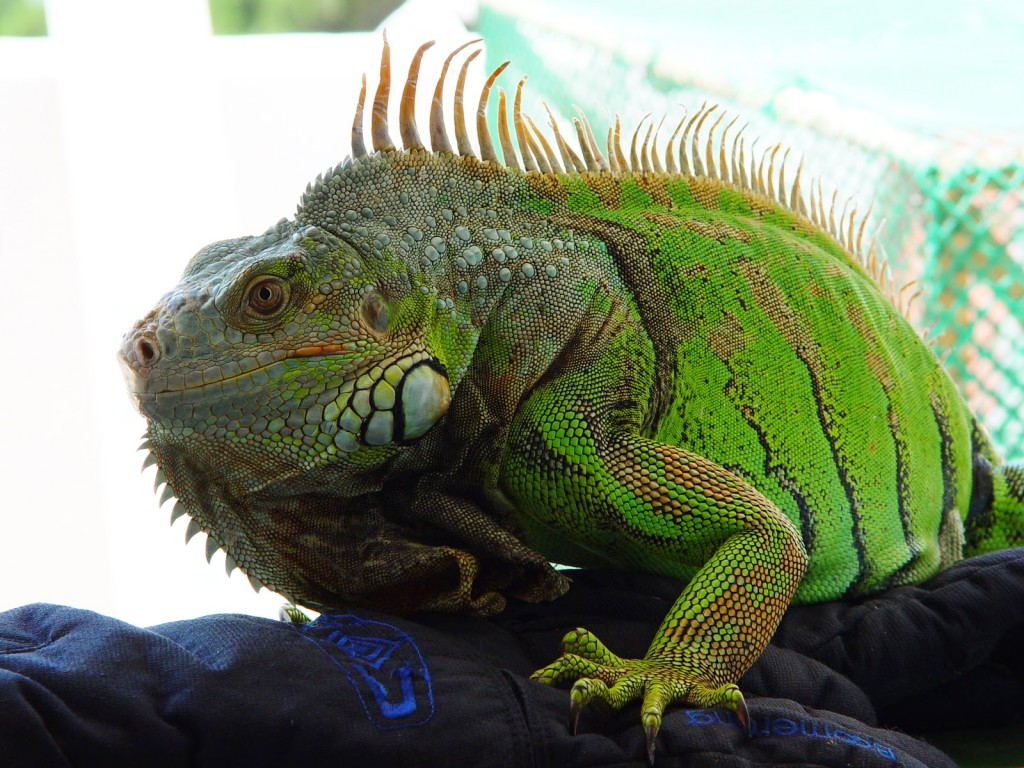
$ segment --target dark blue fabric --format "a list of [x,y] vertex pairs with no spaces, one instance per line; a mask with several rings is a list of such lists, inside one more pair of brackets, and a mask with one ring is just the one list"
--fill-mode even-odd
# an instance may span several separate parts
[[[554,658],[561,636],[575,625],[586,626],[622,655],[641,655],[680,586],[669,579],[598,571],[579,571],[566,598],[542,605],[514,604],[495,621],[432,614],[402,619],[361,611],[327,616],[306,629],[248,616],[210,616],[143,629],[90,612],[62,606],[30,605],[0,614],[0,766],[135,766],[406,765],[579,766],[646,765],[637,707],[611,715],[585,710],[576,738],[567,731],[568,694],[527,680],[528,672]],[[901,588],[869,600],[793,608],[766,654],[741,681],[758,733],[751,739],[723,712],[672,708],[658,739],[658,766],[878,765],[949,766],[953,762],[923,742],[882,725],[907,730],[1023,722],[1024,663],[1019,652],[1024,634],[1024,549],[967,560],[922,586]]]

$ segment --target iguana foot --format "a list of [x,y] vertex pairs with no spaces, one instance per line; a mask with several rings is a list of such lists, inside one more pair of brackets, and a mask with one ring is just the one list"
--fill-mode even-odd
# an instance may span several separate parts
[[301,607],[293,603],[287,603],[280,606],[278,613],[278,617],[280,621],[297,625],[305,625],[310,623],[315,620],[315,617]]
[[580,711],[592,701],[603,708],[615,710],[634,700],[641,700],[641,717],[647,740],[647,760],[653,764],[656,736],[661,724],[664,710],[671,703],[703,707],[723,707],[735,713],[744,729],[751,730],[744,698],[737,685],[730,683],[713,687],[702,680],[700,671],[680,658],[649,654],[645,659],[622,659],[610,651],[588,630],[577,628],[563,637],[561,658],[531,674],[531,678],[548,685],[572,680],[569,727],[575,735]]

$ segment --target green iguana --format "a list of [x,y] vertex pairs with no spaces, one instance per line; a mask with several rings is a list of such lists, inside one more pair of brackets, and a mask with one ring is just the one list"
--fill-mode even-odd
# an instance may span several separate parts
[[616,708],[639,700],[650,756],[666,705],[723,706],[749,722],[737,680],[765,648],[788,604],[864,595],[926,578],[962,556],[1024,542],[1024,466],[1001,465],[950,378],[902,314],[852,213],[836,221],[818,193],[805,202],[799,177],[787,184],[775,150],[748,166],[742,141],[728,141],[712,106],[680,123],[662,158],[648,132],[624,153],[617,123],[602,154],[584,116],[574,122],[579,148],[572,148],[553,122],[550,142],[520,109],[521,81],[515,93],[510,132],[504,91],[498,90],[499,161],[484,116],[500,66],[482,88],[477,116],[478,157],[465,127],[463,92],[469,55],[456,81],[454,150],[440,109],[452,52],[435,87],[426,150],[413,116],[422,46],[413,59],[400,104],[401,150],[388,134],[390,55],[385,41],[368,151],[363,136],[364,80],[352,134],[353,155],[308,186],[296,215],[262,234],[211,244],[193,257],[180,282],[124,339],[120,356],[132,398],[149,425],[145,443],[179,515],[191,515],[188,536],[207,531],[209,555],[223,547],[229,564],[292,601],[319,608],[356,604],[397,613],[423,609],[494,615],[509,596],[538,601],[561,595],[569,580],[549,563],[647,570],[688,580],[643,659],[619,659],[584,628],[566,635],[562,656],[533,675],[544,683],[572,681],[570,722],[594,699]]

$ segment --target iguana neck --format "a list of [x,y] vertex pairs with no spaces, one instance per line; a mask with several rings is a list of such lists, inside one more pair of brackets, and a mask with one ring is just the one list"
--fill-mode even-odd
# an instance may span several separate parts
[[313,224],[346,241],[362,256],[406,273],[414,286],[434,303],[432,320],[425,339],[438,352],[454,391],[468,370],[481,333],[516,282],[554,280],[570,267],[570,256],[578,244],[571,231],[546,216],[552,203],[534,194],[527,177],[476,159],[421,151],[386,151],[345,161],[319,177],[305,192],[296,216],[296,225]]

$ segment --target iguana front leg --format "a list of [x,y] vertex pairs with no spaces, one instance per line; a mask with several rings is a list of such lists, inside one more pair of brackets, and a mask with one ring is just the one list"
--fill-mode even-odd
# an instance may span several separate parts
[[804,572],[807,557],[796,529],[779,509],[745,481],[712,462],[679,447],[660,443],[636,434],[628,399],[621,399],[621,386],[591,373],[589,368],[558,375],[536,390],[516,415],[503,468],[503,487],[525,516],[528,533],[554,555],[574,559],[573,552],[595,554],[575,559],[692,577],[670,611],[642,660],[622,660],[610,652],[589,632],[579,629],[566,635],[563,656],[533,675],[544,683],[573,680],[571,722],[588,702],[599,699],[614,708],[639,699],[651,758],[664,707],[674,702],[696,706],[724,706],[746,721],[744,699],[735,683],[763,651],[778,624]]

